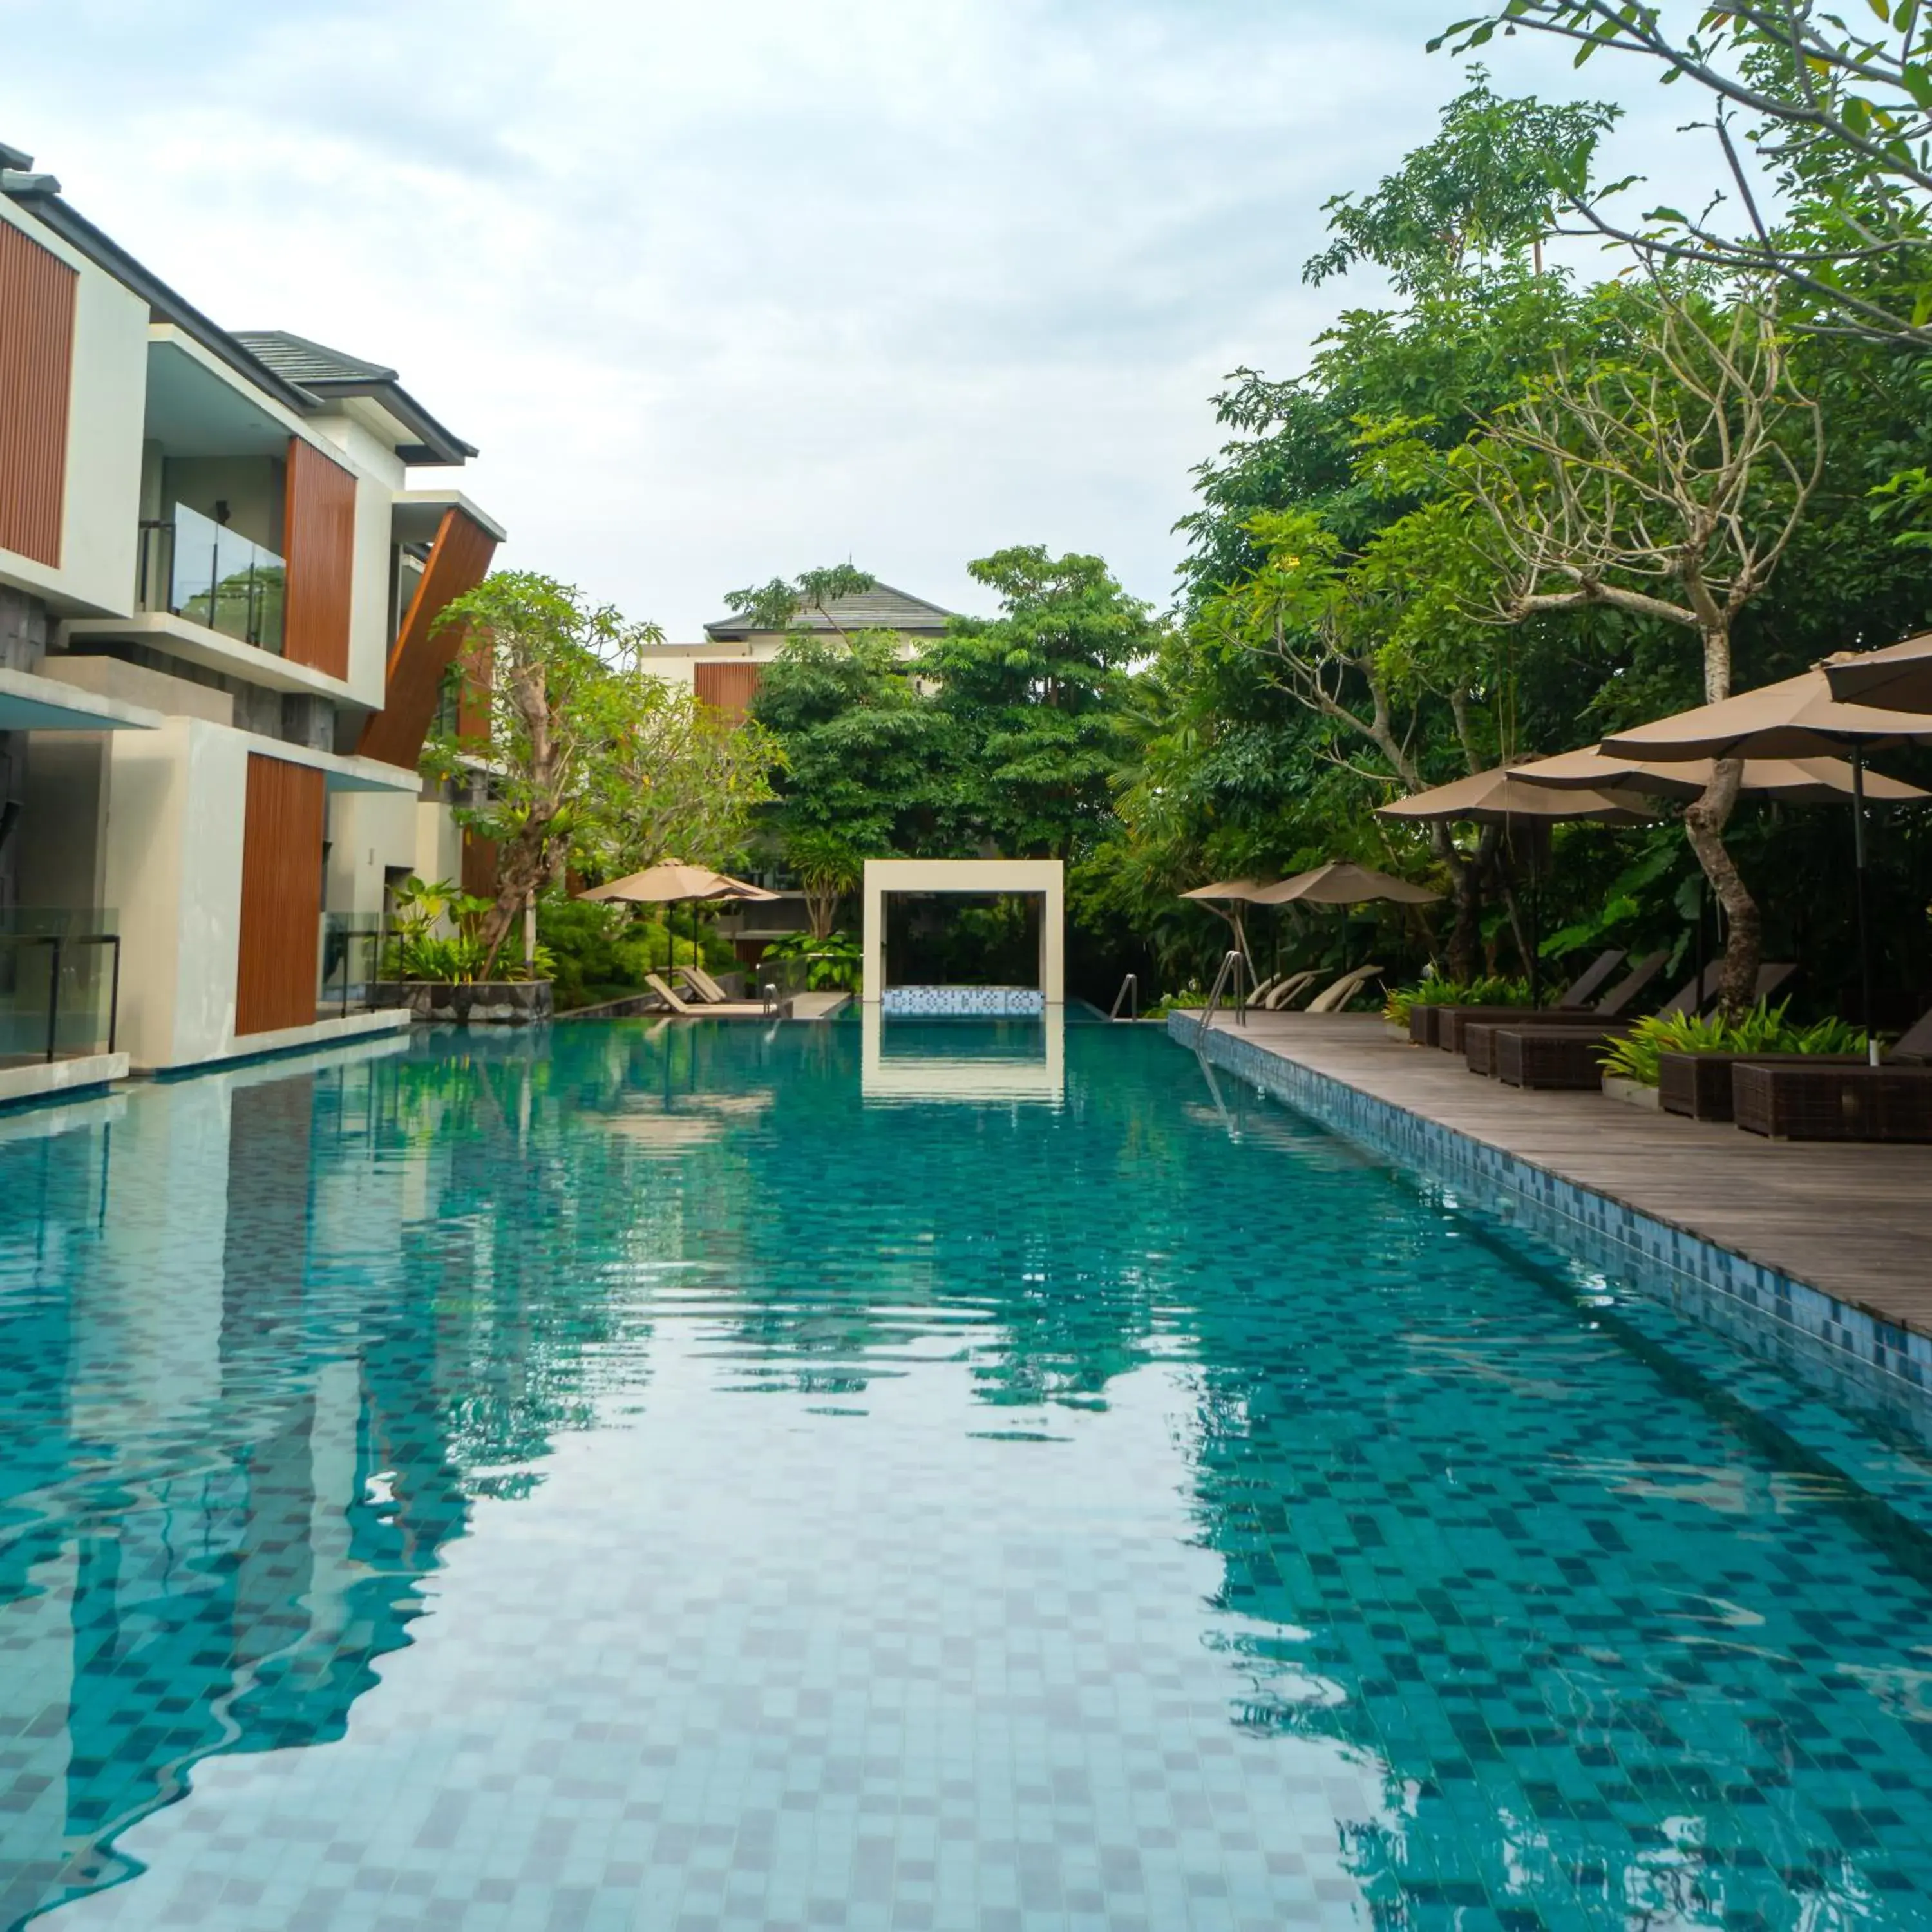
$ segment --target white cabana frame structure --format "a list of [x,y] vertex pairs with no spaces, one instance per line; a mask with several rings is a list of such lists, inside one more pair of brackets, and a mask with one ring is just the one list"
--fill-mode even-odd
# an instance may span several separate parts
[[[1046,1007],[1055,1009],[1064,1004],[1064,880],[1063,862],[1056,860],[877,860],[866,862],[863,882],[863,1001],[886,1009],[886,900],[894,894],[1030,895],[1041,899],[1038,992]],[[958,1010],[973,1010],[964,998]],[[965,996],[978,989],[956,989]]]

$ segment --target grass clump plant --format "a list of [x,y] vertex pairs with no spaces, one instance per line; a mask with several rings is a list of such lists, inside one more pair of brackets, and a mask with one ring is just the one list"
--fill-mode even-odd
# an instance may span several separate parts
[[1653,1015],[1636,1021],[1629,1034],[1610,1042],[1599,1059],[1606,1074],[1652,1088],[1660,1084],[1660,1057],[1664,1052],[1701,1052],[1845,1054],[1864,1052],[1868,1036],[1864,1030],[1834,1016],[1802,1028],[1787,1019],[1787,1001],[1773,1008],[1763,1001],[1735,1018],[1691,1014]]
[[1531,1000],[1527,980],[1491,975],[1465,980],[1430,976],[1412,986],[1398,988],[1388,994],[1383,1016],[1393,1024],[1406,1026],[1415,1006],[1529,1006]]

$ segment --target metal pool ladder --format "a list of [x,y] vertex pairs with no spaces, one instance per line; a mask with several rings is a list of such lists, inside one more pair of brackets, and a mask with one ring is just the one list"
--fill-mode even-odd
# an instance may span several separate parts
[[1233,998],[1231,1007],[1238,1024],[1245,1026],[1247,1011],[1246,993],[1243,983],[1245,975],[1251,990],[1252,972],[1244,953],[1238,949],[1231,949],[1222,956],[1199,1022],[1196,1050],[1204,1052],[1204,1041],[1222,993],[1232,980]]
[[1124,1000],[1129,1002],[1129,1020],[1137,1020],[1138,1017],[1138,991],[1137,975],[1130,970],[1125,975],[1109,1012],[1109,1018],[1118,1022],[1120,1018],[1120,1009]]

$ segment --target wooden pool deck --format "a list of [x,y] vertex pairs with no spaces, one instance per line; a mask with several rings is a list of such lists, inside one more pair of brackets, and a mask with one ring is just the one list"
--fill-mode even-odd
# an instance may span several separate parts
[[1253,1045],[1502,1151],[1822,1291],[1881,1319],[1932,1336],[1932,1147],[1771,1142],[1726,1124],[1694,1122],[1588,1093],[1526,1093],[1469,1073],[1460,1056],[1396,1041],[1372,1015],[1319,1016],[1250,1014],[1244,1029],[1220,1015],[1214,1028],[1244,1035]]

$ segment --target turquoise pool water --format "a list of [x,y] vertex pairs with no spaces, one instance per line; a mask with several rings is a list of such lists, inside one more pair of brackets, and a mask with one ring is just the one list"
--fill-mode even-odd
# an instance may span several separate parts
[[1908,1926],[1932,1917],[1932,1551],[1925,1466],[1651,1306],[1391,1174],[1281,1108],[1240,1101],[1236,1139],[1193,1058],[1149,1030],[1069,1027],[1060,1066],[1025,1028],[895,1028],[868,1064],[858,1028],[616,1025],[236,1071],[0,1126],[0,1923],[296,1932],[405,1928],[1072,1928]]

